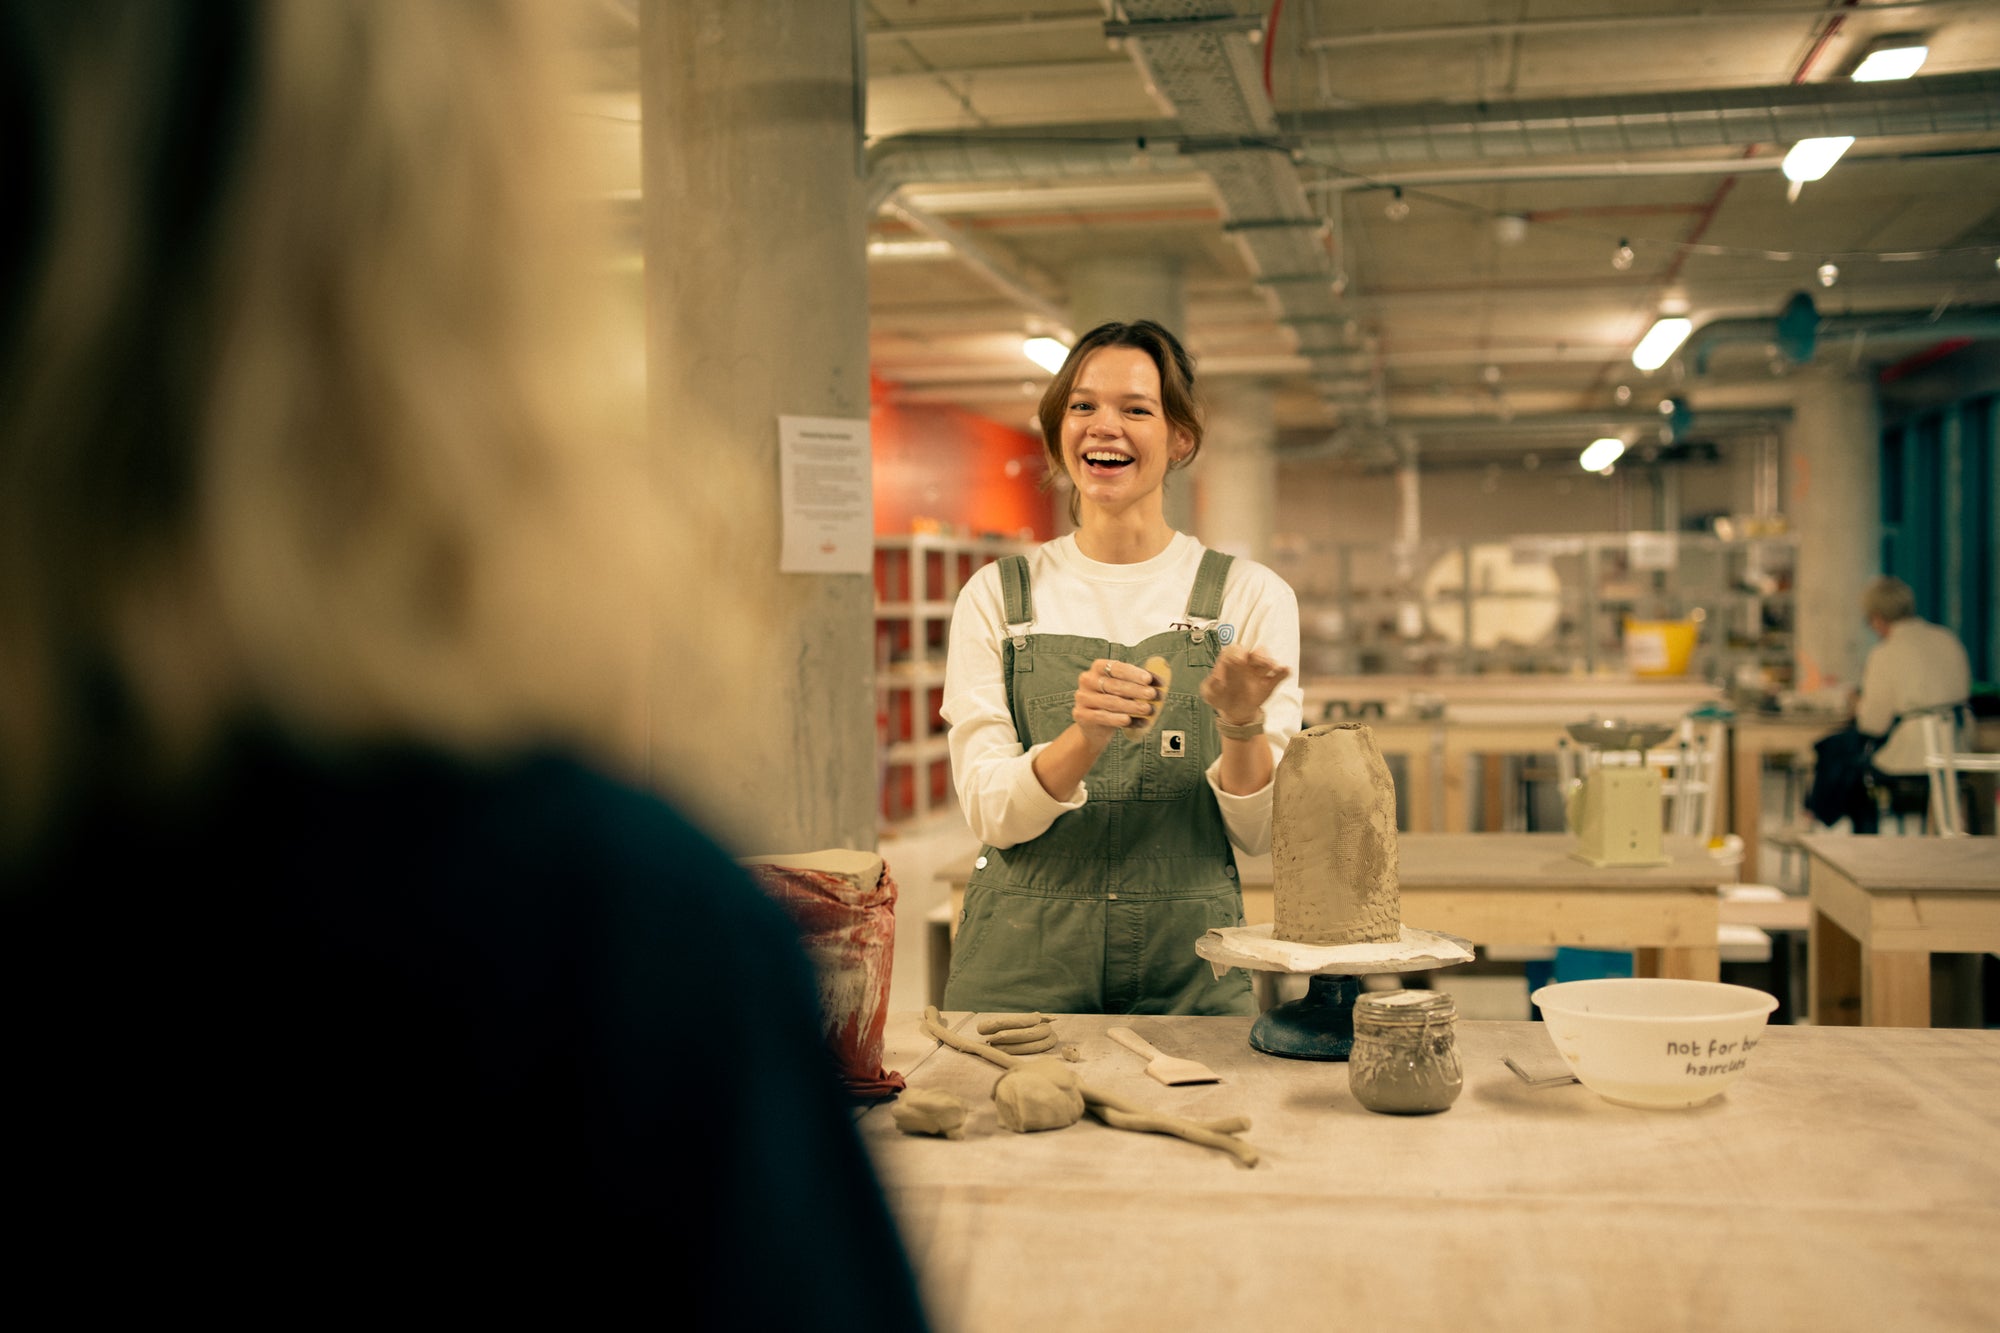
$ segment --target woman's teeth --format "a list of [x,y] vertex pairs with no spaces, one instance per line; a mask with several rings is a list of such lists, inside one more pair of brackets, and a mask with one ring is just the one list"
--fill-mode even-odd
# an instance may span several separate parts
[[1134,461],[1126,455],[1097,451],[1090,451],[1083,454],[1084,462],[1096,466],[1120,467]]

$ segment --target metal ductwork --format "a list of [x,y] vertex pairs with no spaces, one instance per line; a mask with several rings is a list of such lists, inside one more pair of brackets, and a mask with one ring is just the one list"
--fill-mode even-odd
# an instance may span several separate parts
[[[1037,185],[1066,180],[1148,175],[1181,167],[1206,173],[1215,186],[1227,234],[1240,246],[1255,282],[1267,292],[1330,405],[1370,396],[1380,377],[1373,359],[1353,344],[1351,318],[1340,296],[1328,220],[1314,210],[1297,168],[1302,158],[1352,172],[1421,163],[1657,152],[1847,135],[1865,138],[2000,131],[2000,72],[1949,74],[1901,80],[1466,104],[1436,103],[1287,114],[1281,129],[1265,90],[1250,35],[1261,27],[1261,13],[1223,0],[1124,0],[1121,19],[1104,25],[1178,114],[1174,121],[974,135],[915,135],[888,139],[869,149],[866,197],[871,214],[906,184],[975,181]],[[1926,317],[1845,316],[1822,322],[1823,336],[1893,336],[1925,321],[1924,333],[1947,337],[1976,326],[1980,337],[2000,332],[1990,318],[1960,314],[1949,327]],[[1775,321],[1721,321],[1693,337],[1683,355],[1703,356],[1716,343],[1771,338]],[[1046,300],[1023,275],[976,254],[972,261],[1004,288],[1016,287],[1046,314]]]
[[[1162,169],[1141,146],[1151,136],[1162,141],[1162,151],[1174,154],[1175,127],[1171,121],[1150,125],[1082,127],[1073,135],[1058,133],[1035,136],[979,138],[956,134],[914,134],[884,139],[868,149],[864,205],[870,217],[904,185],[973,182],[1042,186],[1069,180],[1096,182],[1115,177],[1156,174]],[[1167,159],[1173,170],[1184,172],[1194,169],[1176,156]]]
[[1279,131],[1275,111],[1262,84],[1259,54],[1249,38],[1262,27],[1261,7],[1241,14],[1228,0],[1125,0],[1123,22],[1107,24],[1107,35],[1122,40],[1152,85],[1175,109],[1184,155],[1213,182],[1227,235],[1238,245],[1255,280],[1268,295],[1324,391],[1367,370],[1366,358],[1355,355],[1346,332],[1350,321],[1337,293],[1328,224],[1309,201],[1291,151],[1274,141]]

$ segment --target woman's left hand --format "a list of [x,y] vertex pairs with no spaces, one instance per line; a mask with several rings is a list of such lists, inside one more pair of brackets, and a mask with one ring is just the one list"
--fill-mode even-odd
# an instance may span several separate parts
[[1247,723],[1253,721],[1277,686],[1291,674],[1290,669],[1254,649],[1232,646],[1222,650],[1200,686],[1201,697],[1225,723]]

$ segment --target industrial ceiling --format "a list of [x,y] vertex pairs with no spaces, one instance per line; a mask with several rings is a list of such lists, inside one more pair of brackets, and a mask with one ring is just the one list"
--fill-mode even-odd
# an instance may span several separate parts
[[[1659,435],[1663,401],[1677,400],[1709,437],[1767,428],[1804,359],[1896,365],[2000,334],[2000,1],[1855,3],[1752,0],[1725,5],[1646,0],[865,0],[871,368],[895,401],[947,403],[1025,429],[1045,376],[1021,352],[1025,335],[1067,332],[1070,272],[1102,256],[1151,256],[1182,275],[1186,339],[1209,383],[1243,377],[1274,384],[1280,449],[1293,458],[1443,460],[1577,450],[1595,434]],[[1633,366],[1633,348],[1661,314],[1685,314],[1694,332],[1675,358],[1650,374]],[[634,0],[608,0],[601,11],[608,100],[622,99],[620,47],[637,35]],[[1779,166],[1798,140],[1852,135],[1854,141],[1822,179],[1794,185]],[[1925,45],[1915,77],[1863,82],[1851,77],[1871,50]]]

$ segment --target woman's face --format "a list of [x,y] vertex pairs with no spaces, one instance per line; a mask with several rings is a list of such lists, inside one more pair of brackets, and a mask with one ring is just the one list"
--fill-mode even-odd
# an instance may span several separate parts
[[1066,468],[1085,506],[1116,513],[1148,499],[1157,502],[1169,463],[1185,454],[1190,442],[1185,432],[1173,428],[1162,413],[1159,371],[1149,355],[1139,348],[1112,346],[1097,349],[1086,356],[1075,379],[1063,417],[1062,448]]

